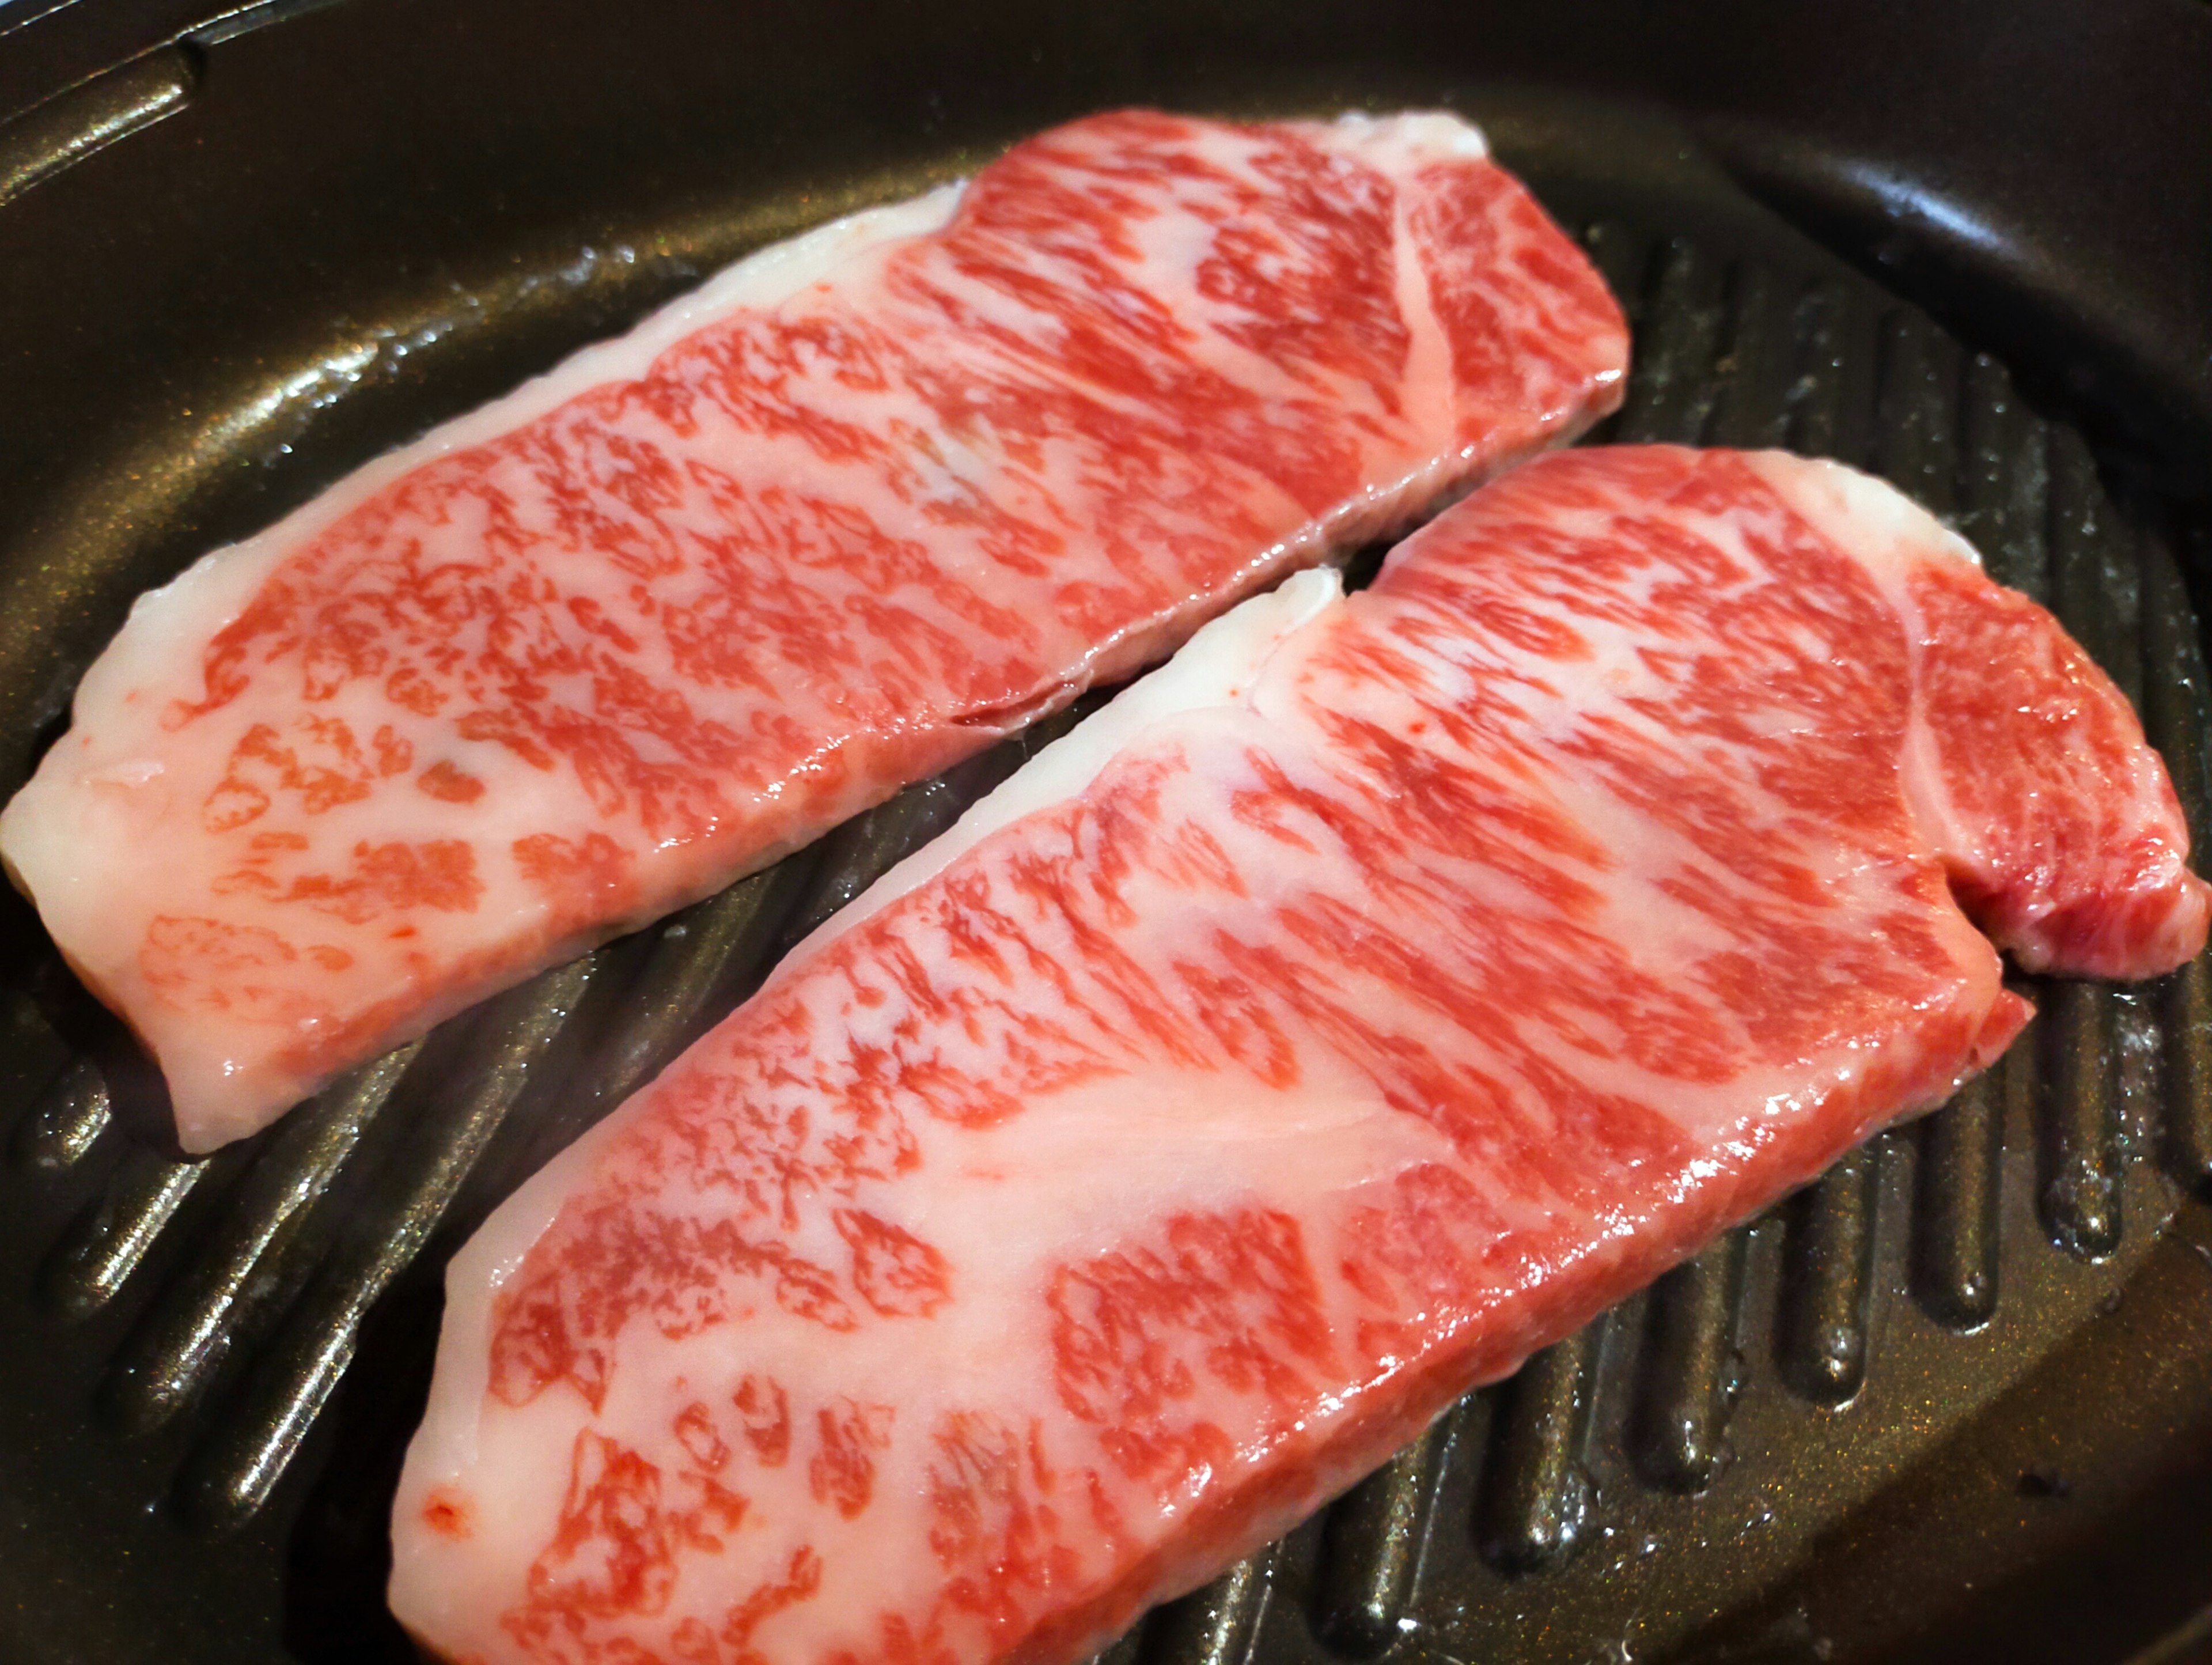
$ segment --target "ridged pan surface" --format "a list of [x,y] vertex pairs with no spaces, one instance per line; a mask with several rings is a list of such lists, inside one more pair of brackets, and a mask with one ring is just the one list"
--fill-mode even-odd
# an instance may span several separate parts
[[[2190,1192],[2212,1174],[2212,973],[2202,961],[2152,986],[2034,982],[2039,1017],[2001,1065],[1933,1116],[1875,1139],[1811,1187],[1438,1420],[1422,1441],[1283,1542],[1146,1620],[1107,1657],[1136,1665],[2130,1657],[2212,1596],[2212,1224]],[[503,1195],[744,996],[787,945],[1018,763],[1033,735],[900,797],[726,894],[494,1000],[349,1078],[257,1139],[191,1165],[135,1135],[88,1045],[83,1009],[26,912],[10,915],[0,1031],[0,1657],[29,1662],[403,1662],[412,1655],[381,1606],[386,1508],[428,1381],[444,1260]],[[1964,344],[1752,202],[1656,117],[1404,71],[1179,101],[1239,114],[1449,100],[1477,118],[1605,270],[1636,326],[1636,368],[1625,409],[1599,438],[1790,447],[1880,471],[1977,543],[1995,575],[2049,604],[2140,707],[2204,845],[2212,829],[2206,667],[2188,586],[2191,528],[2155,495],[2115,494],[2063,411],[2030,404],[2007,364]],[[53,665],[6,743],[26,758],[131,592],[422,425],[634,316],[711,266],[817,218],[971,168],[1021,127],[788,192],[659,193],[663,220],[400,272],[380,311],[315,318],[204,383],[228,394],[166,427],[121,417],[0,564]],[[0,201],[64,191],[86,131],[194,113],[280,60],[281,38],[321,16],[228,44],[216,36],[141,61],[37,130],[0,129]],[[43,662],[15,636],[4,670],[19,683]]]

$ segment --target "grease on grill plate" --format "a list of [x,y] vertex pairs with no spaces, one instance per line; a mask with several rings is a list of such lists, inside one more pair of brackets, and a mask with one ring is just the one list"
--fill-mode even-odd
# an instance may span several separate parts
[[[1988,1401],[2121,1286],[2189,1186],[2212,1182],[2212,984],[2202,961],[2142,992],[2071,982],[2031,987],[2042,1015],[2002,1063],[1940,1112],[1854,1152],[1821,1181],[1441,1419],[1420,1441],[1293,1535],[1148,1619],[1107,1656],[1116,1665],[1231,1665],[1432,1650],[1486,1659],[1647,1657],[1748,1602],[1943,1427]],[[501,1197],[750,992],[780,953],[1082,713],[1080,708],[939,780],[915,787],[782,864],[652,929],[544,975],[343,1080],[264,1135],[198,1165],[171,1162],[125,1137],[96,1069],[13,1014],[52,1079],[24,1084],[8,1147],[7,1207],[50,1224],[33,1282],[46,1324],[112,1332],[95,1399],[111,1438],[154,1439],[147,1504],[204,1542],[252,1527],[321,1420],[329,1443],[291,1540],[293,1646],[308,1657],[405,1658],[380,1601],[386,1506],[427,1382],[442,1259]],[[2002,369],[1836,269],[1723,259],[1700,243],[1603,222],[1587,240],[1638,326],[1638,362],[1626,406],[1601,438],[1790,447],[1873,466],[1948,520],[1982,549],[1994,575],[2045,601],[2142,708],[2205,847],[2205,681],[2196,627],[2172,549],[2116,512],[2078,435],[2027,410]],[[1822,1657],[1825,1640],[1784,1615],[1771,1656]],[[2025,1492],[2062,1504],[2060,1472]]]

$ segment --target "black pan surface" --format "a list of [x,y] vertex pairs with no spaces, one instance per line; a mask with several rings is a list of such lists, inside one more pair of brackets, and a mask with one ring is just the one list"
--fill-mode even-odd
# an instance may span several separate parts
[[[2201,629],[2212,486],[2212,11],[2183,0],[1808,7],[1637,0],[1369,6],[1181,0],[1092,6],[292,0],[222,14],[203,0],[0,0],[0,791],[20,782],[132,596],[394,444],[610,332],[762,241],[972,168],[1026,131],[1124,101],[1246,115],[1442,103],[1468,112],[1604,267],[1637,325],[1638,370],[1614,437],[1788,446],[1877,468],[1976,539],[1997,576],[2045,599],[2140,704],[2203,842],[2212,832],[2212,728]],[[1281,1544],[1139,1627],[1113,1665],[1307,1665],[1307,1662],[2185,1660],[2212,1633],[2212,974],[2202,962],[2151,987],[2033,986],[2042,1015],[1996,1072],[1441,1420],[1422,1443]],[[185,1165],[160,1148],[129,1064],[19,903],[0,936],[0,1658],[11,1662],[404,1662],[410,1652],[380,1605],[386,1507],[427,1380],[443,1260],[499,1198],[744,994],[779,950],[1019,760],[1016,745],[903,796],[723,896],[471,1012],[240,1147]]]

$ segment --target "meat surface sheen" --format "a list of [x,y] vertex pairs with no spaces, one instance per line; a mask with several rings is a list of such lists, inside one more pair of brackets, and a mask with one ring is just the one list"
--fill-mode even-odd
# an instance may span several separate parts
[[553,961],[706,894],[1077,695],[1166,653],[1201,621],[1289,570],[1395,526],[1492,470],[1574,434],[1619,402],[1627,333],[1602,281],[1462,121],[1441,114],[1238,127],[1135,111],[1078,122],[1021,144],[967,185],[838,223],[744,263],[634,332],[364,471],[258,538],[210,556],[142,604],[81,687],[72,728],[0,820],[0,852],[76,969],[158,1056],[187,1150],[251,1133],[328,1077]]
[[1890,1121],[1934,1106],[2002,1050],[2028,1015],[1982,930],[2055,969],[2148,975],[2198,951],[2208,911],[2172,793],[2122,697],[2044,611],[1984,578],[1969,549],[1887,488],[1829,464],[1665,447],[1567,453],[1525,465],[1404,542],[1360,595],[1315,572],[1229,615],[800,946],[762,992],[505,1206],[453,1263],[434,1391],[395,1504],[393,1608],[422,1643],[453,1661],[706,1665],[1073,1660],[1290,1524],[1387,1455],[1470,1385],[1500,1376]]

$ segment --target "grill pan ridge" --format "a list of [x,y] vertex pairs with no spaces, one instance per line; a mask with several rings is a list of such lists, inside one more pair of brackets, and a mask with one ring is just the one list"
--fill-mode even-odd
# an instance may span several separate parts
[[[2212,1597],[2212,1523],[2185,1501],[2212,1465],[2212,1217],[2193,1196],[2212,1181],[2212,971],[2204,960],[2141,988],[2026,979],[2040,1015],[2002,1063],[1934,1115],[1875,1139],[1796,1195],[1437,1420],[1420,1441],[1291,1536],[1140,1624],[1101,1665],[1322,1665],[1323,1662],[1818,1661],[2130,1657]],[[111,1096],[82,1003],[24,908],[12,911],[0,994],[0,1659],[400,1662],[412,1656],[381,1605],[386,1509],[427,1387],[443,1261],[497,1201],[755,987],[780,953],[1099,701],[890,801],[675,919],[546,974],[349,1077],[254,1140],[188,1164],[139,1136],[126,1079]],[[1240,114],[1448,100],[1462,104],[1588,247],[1630,313],[1638,350],[1626,406],[1595,439],[1787,447],[1878,471],[1974,541],[1996,576],[2051,605],[2142,709],[2203,849],[2212,834],[2212,695],[2188,580],[2208,551],[2192,514],[2100,458],[2051,395],[2049,367],[1977,350],[1753,202],[1662,118],[1631,106],[1380,71],[1180,100]],[[151,443],[127,428],[88,467],[125,501],[78,536],[107,551],[49,581],[37,617],[68,619],[51,684],[8,698],[10,755],[47,735],[115,600],[446,410],[644,310],[700,270],[804,222],[975,166],[992,140],[941,144],[897,173],[853,172],[795,200],[688,201],[631,242],[516,257],[520,276],[450,277],[444,314],[401,305],[345,325],[375,345],[349,372],[327,350],[253,368],[302,390],[264,411],[241,392],[134,501],[119,483]],[[349,22],[361,0],[322,17],[173,46],[181,93],[107,144],[153,147],[222,97],[229,52]],[[0,222],[68,188],[83,145],[0,203]]]

